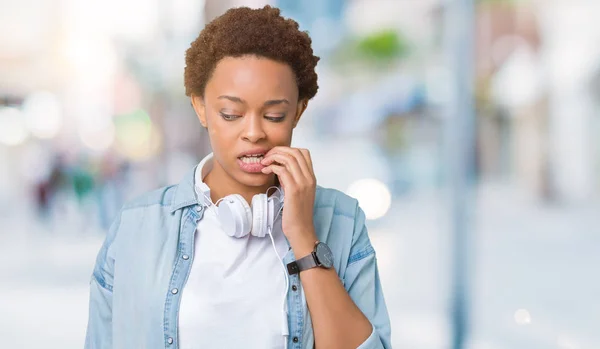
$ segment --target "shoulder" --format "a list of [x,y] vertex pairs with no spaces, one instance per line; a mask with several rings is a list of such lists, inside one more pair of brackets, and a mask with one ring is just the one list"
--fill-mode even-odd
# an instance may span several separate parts
[[315,208],[315,225],[317,229],[317,234],[321,241],[325,241],[329,246],[347,253],[338,257],[340,261],[346,261],[348,264],[356,262],[375,253],[371,244],[366,224],[366,217],[364,212],[359,205],[358,200],[336,189],[326,188],[318,186],[316,191]]
[[172,202],[177,185],[169,185],[171,186],[166,186],[146,192],[140,195],[129,201],[123,206],[123,211],[127,210],[143,208],[151,206],[170,206]]
[[336,189],[328,188],[317,186],[315,201],[315,209],[325,208],[329,208],[333,209],[333,214],[336,215],[343,216],[351,218],[355,218],[358,210],[358,201],[354,198]]
[[362,232],[365,222],[365,216],[364,211],[360,208],[358,200],[336,189],[328,188],[317,186],[315,201],[315,216],[327,223],[329,230],[339,233],[337,228],[344,227],[339,229],[345,236],[349,230],[351,233],[353,243]]

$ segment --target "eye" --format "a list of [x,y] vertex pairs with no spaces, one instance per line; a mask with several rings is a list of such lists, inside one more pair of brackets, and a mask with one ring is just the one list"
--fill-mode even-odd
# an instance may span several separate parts
[[222,112],[220,112],[221,117],[225,120],[228,121],[233,121],[241,116],[226,114]]
[[271,116],[265,116],[265,120],[266,119],[272,122],[281,122],[285,119],[285,115],[277,117]]

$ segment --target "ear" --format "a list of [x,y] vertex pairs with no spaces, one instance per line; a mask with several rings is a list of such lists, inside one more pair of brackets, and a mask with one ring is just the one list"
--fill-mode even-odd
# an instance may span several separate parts
[[298,103],[297,110],[293,124],[293,128],[295,128],[300,119],[304,112],[307,108],[308,104],[308,100],[300,100]]
[[199,120],[201,124],[204,128],[207,128],[206,114],[204,101],[203,97],[196,95],[192,94],[190,98],[191,100],[192,105]]

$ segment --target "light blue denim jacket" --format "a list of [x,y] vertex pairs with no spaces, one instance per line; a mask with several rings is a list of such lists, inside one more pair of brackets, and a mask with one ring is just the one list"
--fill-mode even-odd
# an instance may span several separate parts
[[[192,169],[180,184],[155,190],[125,205],[111,226],[97,257],[90,284],[90,303],[85,348],[90,349],[112,348],[119,349],[173,349],[178,347],[178,317],[180,301],[193,261],[194,237],[198,221],[203,217],[203,206],[198,204],[194,189],[194,171]],[[390,348],[390,323],[380,283],[375,253],[368,236],[364,213],[356,200],[336,190],[317,187],[314,211],[314,223],[319,241],[326,242],[334,254],[334,266],[349,295],[373,325],[373,334],[358,348],[363,349]],[[298,274],[291,276],[288,297],[289,349],[314,348],[314,337],[311,320]],[[284,258],[285,265],[295,259],[291,249]],[[236,315],[232,313],[232,326],[236,325]]]

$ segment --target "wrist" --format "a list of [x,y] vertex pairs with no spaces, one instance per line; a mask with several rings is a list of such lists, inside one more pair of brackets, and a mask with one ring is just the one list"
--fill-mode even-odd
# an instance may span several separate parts
[[314,229],[299,232],[292,234],[286,234],[288,240],[296,258],[298,259],[308,255],[314,251],[315,244],[318,240]]

